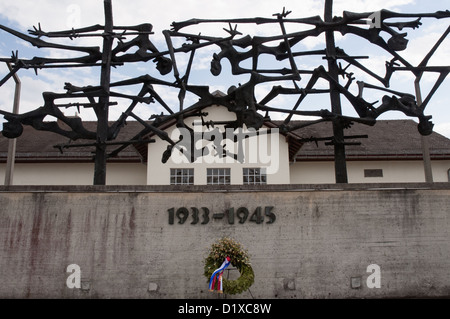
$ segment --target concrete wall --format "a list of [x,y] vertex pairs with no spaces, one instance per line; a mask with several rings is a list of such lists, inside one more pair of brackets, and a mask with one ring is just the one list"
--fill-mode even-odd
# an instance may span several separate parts
[[[426,297],[450,296],[450,188],[448,184],[377,184],[359,185],[266,186],[257,191],[244,187],[228,187],[222,190],[203,187],[180,188],[162,187],[0,187],[0,298],[217,298],[217,294],[209,293],[203,271],[203,261],[212,243],[222,236],[234,237],[248,249],[255,274],[255,282],[250,291],[236,297],[249,298],[335,298]],[[168,209],[183,207],[208,207],[212,214],[224,212],[226,208],[243,206],[252,211],[259,207],[273,206],[276,220],[273,224],[248,222],[230,225],[226,220],[212,219],[207,225],[187,223],[168,225]],[[81,289],[70,289],[66,286],[67,268],[72,263],[81,267]],[[381,270],[381,288],[369,289],[367,266],[378,264]]]
[[[350,183],[396,183],[401,182],[410,183],[425,182],[424,166],[423,161],[347,161],[348,178]],[[334,162],[324,162],[298,162],[290,164],[291,184],[310,184],[335,183]],[[432,161],[433,182],[449,182],[448,175],[448,171],[450,168],[450,161],[446,160],[440,160],[436,161]],[[383,177],[377,178],[366,178],[364,175],[364,169],[383,169]]]

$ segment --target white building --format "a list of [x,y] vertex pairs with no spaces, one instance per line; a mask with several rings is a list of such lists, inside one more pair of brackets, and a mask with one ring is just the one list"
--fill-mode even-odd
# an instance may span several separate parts
[[[326,146],[324,141],[304,143],[311,136],[320,138],[332,136],[331,123],[326,123],[310,126],[285,134],[276,131],[277,123],[267,122],[259,135],[243,139],[239,131],[225,130],[220,121],[232,121],[236,116],[223,107],[213,106],[195,112],[208,113],[200,117],[190,113],[185,122],[195,134],[194,140],[190,139],[184,128],[178,128],[175,121],[164,121],[155,124],[176,142],[180,135],[186,136],[179,145],[184,149],[183,154],[176,148],[164,164],[161,159],[170,144],[152,133],[145,133],[144,138],[154,139],[155,143],[130,145],[115,157],[109,159],[107,167],[107,185],[173,185],[186,184],[194,185],[225,184],[237,185],[250,184],[318,184],[335,182],[333,151],[333,146]],[[361,145],[346,146],[348,178],[350,183],[424,182],[425,178],[422,151],[422,138],[417,130],[417,124],[411,120],[381,120],[373,127],[357,124],[344,132],[349,136],[369,135],[368,139],[358,139]],[[37,131],[30,127],[25,127],[23,135],[17,139],[16,159],[13,175],[13,185],[92,185],[94,172],[93,147],[67,148],[61,153],[54,145],[69,143],[67,139],[50,132]],[[450,140],[434,132],[428,139],[430,150],[434,182],[448,182],[450,165]],[[116,141],[127,141],[143,134],[144,125],[131,120],[122,130]],[[4,180],[9,140],[1,136],[0,141],[0,180]],[[190,145],[194,147],[195,162],[191,163],[187,158]],[[91,122],[84,124],[92,129],[96,124]],[[72,143],[83,143],[87,141],[77,141]],[[119,146],[109,147],[111,151]]]

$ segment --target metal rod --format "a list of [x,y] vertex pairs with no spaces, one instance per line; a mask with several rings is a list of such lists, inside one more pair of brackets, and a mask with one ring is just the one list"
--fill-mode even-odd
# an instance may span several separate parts
[[[337,142],[334,146],[335,160],[335,171],[336,183],[348,183],[347,169],[346,164],[345,145],[339,142],[344,140],[344,128],[339,120],[335,120],[333,123],[333,133]],[[330,81],[330,89],[331,109],[334,114],[342,115],[342,111],[340,93],[337,87],[336,83],[339,83],[339,68],[336,59],[328,59],[328,72],[330,76],[334,81]],[[336,57],[336,50],[334,32],[331,30],[326,32],[326,46],[327,56],[332,57]],[[333,19],[332,11],[333,7],[333,0],[325,0],[325,22],[332,23]]]
[[[44,65],[26,65],[22,66],[22,68],[27,69],[42,69],[63,68],[77,68],[88,67],[101,66],[104,64],[100,63],[85,63],[81,64],[64,64]],[[111,66],[122,66],[125,64],[122,62],[115,62],[111,63]]]
[[94,185],[106,185],[106,162],[107,160],[106,143],[108,135],[108,125],[110,85],[113,37],[109,35],[113,32],[113,16],[111,0],[104,0],[105,22],[105,35],[103,39],[103,46],[102,61],[100,85],[105,94],[106,95],[99,98],[99,106],[94,108],[98,119],[97,132],[97,143],[95,155]]
[[[108,34],[103,33],[97,33],[85,34],[77,33],[74,33],[70,34],[47,34],[46,37],[51,38],[72,38],[91,37],[102,37]],[[125,37],[125,36],[149,34],[149,35],[154,34],[154,32],[140,31],[139,32],[123,33],[112,33],[111,36],[118,38]]]
[[[95,107],[101,105],[98,103],[68,103],[66,104],[55,104],[55,107],[63,107],[67,108],[72,107],[80,107],[80,106],[88,108],[89,107]],[[109,102],[108,106],[114,106],[118,105],[118,102]]]
[[[421,135],[421,142],[423,158],[424,172],[425,176],[425,180],[428,184],[433,182],[433,175],[432,171],[431,158],[429,146],[429,137],[427,136]],[[422,77],[423,73],[420,74],[420,75],[416,77],[414,84],[415,84],[415,88],[417,104],[420,107],[422,104],[422,97],[420,85],[420,81]]]
[[[155,141],[154,139],[150,139],[148,140],[131,140],[127,141],[107,142],[103,143],[103,145],[109,146],[120,145],[141,144],[145,144],[154,143]],[[61,152],[63,149],[72,148],[85,147],[98,146],[98,143],[82,143],[78,144],[62,144],[54,145],[54,148],[58,148]]]
[[369,56],[345,56],[337,55],[333,57],[326,56],[322,57],[323,60],[334,59],[365,59],[369,59]]
[[[14,138],[9,140],[8,145],[8,156],[6,162],[5,182],[5,186],[13,185],[14,166],[16,159],[16,139]],[[18,75],[14,72],[13,77],[16,86],[14,92],[13,114],[18,114],[19,112],[20,96],[20,92],[22,87],[22,83],[21,83]],[[8,61],[6,64],[11,72],[13,70],[11,65]]]

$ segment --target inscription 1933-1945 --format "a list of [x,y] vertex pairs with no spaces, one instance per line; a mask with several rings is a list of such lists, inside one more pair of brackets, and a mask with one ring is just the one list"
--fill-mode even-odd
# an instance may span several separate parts
[[267,206],[265,207],[257,207],[251,215],[249,208],[243,207],[239,207],[238,209],[232,208],[228,208],[222,213],[217,213],[211,214],[210,210],[206,207],[201,207],[201,209],[192,206],[190,210],[186,207],[182,207],[177,209],[173,208],[168,209],[168,220],[170,225],[174,225],[177,218],[177,224],[185,224],[191,215],[191,225],[199,224],[204,225],[208,224],[211,220],[221,220],[225,219],[230,224],[235,224],[236,220],[239,224],[243,224],[248,221],[258,224],[264,224],[264,220],[266,224],[273,224],[276,220],[276,215],[271,211],[275,208],[272,206]]

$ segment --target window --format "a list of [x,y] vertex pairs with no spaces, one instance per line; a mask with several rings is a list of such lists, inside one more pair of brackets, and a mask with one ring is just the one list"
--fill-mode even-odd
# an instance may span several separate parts
[[364,170],[364,177],[367,178],[376,178],[383,177],[383,170],[381,169],[368,169]]
[[450,182],[450,168],[447,173],[448,177],[448,181]]
[[212,169],[207,169],[207,184],[210,185],[227,185],[231,184],[230,169],[228,168],[216,168]]
[[170,172],[170,184],[173,185],[194,185],[194,169],[171,169]]
[[243,171],[243,181],[244,185],[266,184],[267,184],[267,176],[264,168],[244,168]]

